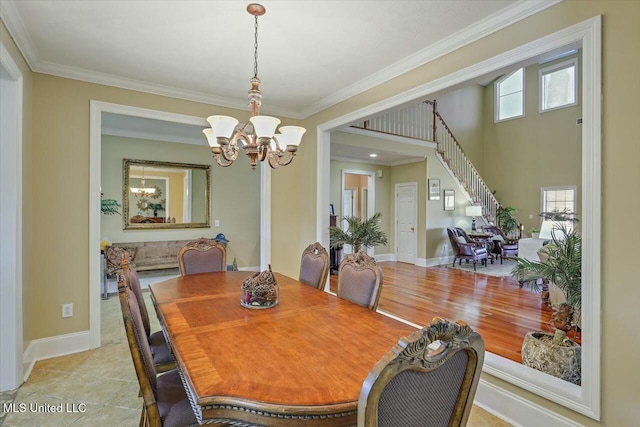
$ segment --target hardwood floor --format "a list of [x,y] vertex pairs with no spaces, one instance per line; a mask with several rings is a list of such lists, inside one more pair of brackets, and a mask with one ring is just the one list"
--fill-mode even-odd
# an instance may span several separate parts
[[[379,262],[385,275],[378,309],[420,325],[428,325],[435,316],[453,320],[463,320],[483,336],[487,351],[521,363],[521,347],[524,336],[531,331],[551,331],[550,322],[552,310],[543,303],[539,295],[526,287],[519,287],[518,282],[509,277],[498,277],[455,270],[444,267],[432,267],[426,268],[398,262]],[[331,275],[331,292],[337,292],[337,275]]]

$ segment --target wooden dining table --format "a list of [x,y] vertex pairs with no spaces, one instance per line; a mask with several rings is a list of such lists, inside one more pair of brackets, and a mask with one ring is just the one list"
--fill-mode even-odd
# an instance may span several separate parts
[[403,337],[415,331],[414,327],[309,286],[281,274],[274,273],[279,287],[279,304],[269,309],[251,309],[240,306],[241,285],[248,272],[231,271],[198,274],[175,278],[150,285],[151,297],[174,355],[194,411],[199,421],[232,421],[238,425],[297,426],[348,426],[356,424],[358,397],[364,380],[374,365]]

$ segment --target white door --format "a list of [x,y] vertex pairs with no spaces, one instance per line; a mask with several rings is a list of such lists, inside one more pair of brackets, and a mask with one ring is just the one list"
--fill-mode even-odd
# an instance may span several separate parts
[[416,205],[417,185],[413,183],[408,184],[396,184],[396,255],[397,261],[415,264],[417,244],[417,212]]

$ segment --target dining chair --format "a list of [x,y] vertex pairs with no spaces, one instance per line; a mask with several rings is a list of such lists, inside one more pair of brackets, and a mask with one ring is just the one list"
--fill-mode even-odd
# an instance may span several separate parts
[[182,276],[199,273],[225,271],[226,269],[226,248],[223,244],[211,239],[203,238],[188,243],[180,249],[178,256],[180,271]]
[[149,317],[147,308],[144,299],[139,279],[135,268],[131,267],[126,251],[122,255],[122,271],[124,280],[131,290],[136,298],[143,326],[151,351],[153,363],[157,372],[161,373],[176,368],[176,363],[169,346],[162,331],[151,332]]
[[163,426],[172,427],[198,425],[197,420],[187,395],[181,378],[177,368],[158,376],[154,365],[148,340],[146,338],[142,318],[136,297],[126,282],[125,274],[118,274],[118,283],[119,297],[127,338],[143,401],[140,422],[140,426],[159,427]]
[[376,263],[374,259],[363,252],[360,252],[346,256],[340,265],[338,275],[338,297],[346,299],[375,311],[379,300],[383,282],[383,274],[382,270]]
[[399,340],[398,344],[375,364],[363,384],[358,402],[358,426],[402,427],[407,426],[441,427],[466,425],[473,402],[483,365],[485,349],[484,341],[481,336],[462,321],[454,323],[443,319],[435,318],[431,324]]
[[486,226],[483,226],[483,230],[489,233],[493,234],[492,241],[492,252],[496,254],[500,259],[500,263],[502,264],[505,257],[517,257],[519,248],[518,239],[509,238],[502,229],[494,225],[490,225]]
[[315,242],[307,247],[302,253],[299,280],[301,282],[316,288],[321,289],[326,283],[329,271],[329,257],[327,251],[319,242]]

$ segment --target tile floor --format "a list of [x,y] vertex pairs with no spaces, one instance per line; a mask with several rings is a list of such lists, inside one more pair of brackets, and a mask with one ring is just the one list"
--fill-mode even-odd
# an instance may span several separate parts
[[[49,427],[64,426],[138,426],[142,402],[138,395],[139,389],[127,343],[117,295],[112,295],[109,300],[102,300],[102,347],[81,353],[39,361],[34,367],[28,380],[16,391],[0,394],[0,426],[45,426]],[[474,405],[468,424],[469,427],[502,427],[510,425]],[[41,409],[46,406],[63,409],[63,413],[38,411],[30,411],[32,405],[37,405]],[[10,402],[13,398],[16,412],[4,412],[4,403]],[[149,312],[154,313],[148,292],[145,292]],[[160,329],[155,317],[151,315],[152,330]],[[19,412],[21,407],[25,408],[25,412]]]

